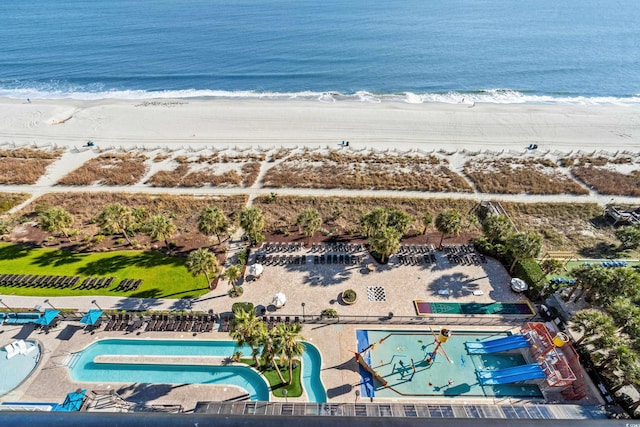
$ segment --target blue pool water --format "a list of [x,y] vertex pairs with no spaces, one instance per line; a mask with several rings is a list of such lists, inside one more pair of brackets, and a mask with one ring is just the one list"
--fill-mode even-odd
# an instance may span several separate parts
[[32,372],[36,366],[40,358],[40,347],[35,341],[25,341],[27,352],[24,354],[18,354],[9,359],[7,357],[7,352],[4,347],[10,343],[3,344],[0,348],[0,396],[4,395],[12,390],[22,383]]
[[[198,356],[231,357],[235,351],[241,350],[245,355],[251,354],[251,349],[246,346],[238,348],[234,341],[143,340],[109,339],[96,342],[77,354],[78,358],[72,364],[70,368],[72,378],[79,382],[103,382],[185,384],[220,384],[237,386],[247,391],[252,400],[268,401],[270,393],[267,382],[254,370],[240,366],[223,366],[152,364],[96,363],[95,358],[101,355],[170,356]],[[319,352],[315,358],[312,351],[318,352],[312,345],[306,344],[307,350],[303,356],[303,367],[304,385],[311,401],[317,398],[326,400],[326,394],[319,379],[320,361]]]

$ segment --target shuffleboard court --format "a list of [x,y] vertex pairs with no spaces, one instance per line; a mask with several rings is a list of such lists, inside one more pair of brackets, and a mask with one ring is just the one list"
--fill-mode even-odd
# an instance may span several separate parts
[[467,315],[472,314],[479,315],[506,315],[529,316],[533,317],[536,314],[534,309],[528,301],[508,302],[472,303],[438,302],[432,302],[416,300],[414,302],[417,314],[422,316],[431,315]]

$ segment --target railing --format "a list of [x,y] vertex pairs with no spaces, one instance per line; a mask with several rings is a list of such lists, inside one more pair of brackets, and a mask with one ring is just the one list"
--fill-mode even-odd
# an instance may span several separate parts
[[[535,321],[529,316],[512,316],[463,315],[455,316],[396,316],[391,313],[385,316],[366,316],[348,315],[335,317],[331,317],[312,315],[298,316],[303,323],[310,324],[367,324],[390,325],[479,325],[483,326],[488,325],[522,325],[522,321]],[[294,316],[281,315],[282,318],[287,317],[293,318]]]

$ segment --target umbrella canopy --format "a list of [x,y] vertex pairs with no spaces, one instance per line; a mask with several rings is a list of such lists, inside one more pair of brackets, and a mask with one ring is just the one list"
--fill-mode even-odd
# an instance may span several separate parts
[[58,315],[60,311],[58,310],[45,310],[44,314],[33,323],[40,325],[47,326],[55,319],[55,317]]
[[249,274],[255,276],[259,276],[264,270],[264,268],[262,264],[254,264],[249,267]]
[[286,297],[284,293],[280,292],[274,296],[274,297],[272,302],[275,307],[279,308],[283,307],[286,303]]
[[521,279],[517,278],[513,278],[511,281],[511,288],[516,292],[522,292],[527,290],[528,288],[528,284]]
[[68,393],[62,405],[58,405],[55,409],[55,411],[78,411],[81,409],[86,393],[86,389],[82,389],[75,392]]
[[82,323],[88,325],[94,325],[103,313],[103,310],[92,309],[84,315],[80,321],[80,323]]

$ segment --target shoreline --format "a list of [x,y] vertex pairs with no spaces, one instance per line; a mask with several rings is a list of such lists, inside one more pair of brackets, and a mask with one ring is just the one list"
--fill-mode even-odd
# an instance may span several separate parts
[[0,98],[0,144],[55,144],[59,146],[78,146],[91,139],[98,145],[131,146],[153,144],[178,144],[200,146],[204,144],[215,144],[245,146],[313,146],[338,144],[342,141],[350,141],[350,147],[380,149],[395,148],[400,150],[421,149],[494,149],[521,150],[535,143],[540,149],[567,152],[575,150],[640,151],[640,109],[615,105],[592,105],[494,104],[478,103],[472,107],[466,104],[427,103],[422,104],[342,102],[328,103],[303,100],[288,102],[260,99],[193,99],[117,100],[107,99],[91,101],[75,100],[20,100]]

